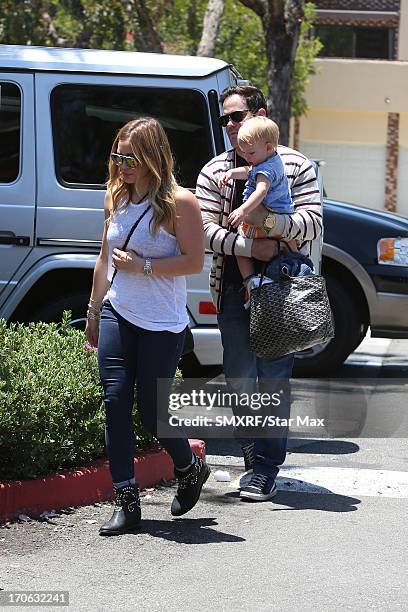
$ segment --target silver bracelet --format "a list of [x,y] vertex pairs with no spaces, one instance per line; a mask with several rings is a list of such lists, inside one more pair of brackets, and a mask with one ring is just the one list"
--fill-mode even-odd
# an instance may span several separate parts
[[92,303],[95,303],[99,305],[99,306],[101,305],[101,301],[90,297],[89,300],[89,305],[90,307]]
[[94,307],[90,304],[88,304],[88,312],[93,312],[97,314],[101,313],[100,312],[100,308],[96,308]]
[[146,257],[143,269],[144,275],[148,276],[152,275],[153,271],[152,266],[152,261],[150,257]]
[[89,310],[88,310],[86,314],[88,320],[100,320],[100,313],[98,312],[99,313]]

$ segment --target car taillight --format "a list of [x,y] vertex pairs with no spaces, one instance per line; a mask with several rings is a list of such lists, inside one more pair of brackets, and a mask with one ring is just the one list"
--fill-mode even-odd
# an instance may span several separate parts
[[215,315],[216,313],[216,309],[213,303],[209,301],[202,301],[204,302],[199,302],[199,312],[200,314],[209,315]]

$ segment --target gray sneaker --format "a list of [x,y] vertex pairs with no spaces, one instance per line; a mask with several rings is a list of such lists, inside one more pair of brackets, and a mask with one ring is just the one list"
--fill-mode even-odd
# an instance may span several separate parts
[[256,501],[266,501],[274,497],[277,493],[277,487],[273,478],[260,474],[253,474],[248,484],[240,490],[240,498]]

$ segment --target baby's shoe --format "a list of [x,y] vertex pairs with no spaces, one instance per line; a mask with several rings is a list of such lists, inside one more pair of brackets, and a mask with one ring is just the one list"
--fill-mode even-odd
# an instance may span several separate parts
[[[261,281],[261,277],[256,275],[247,276],[243,281],[245,292],[245,302],[244,307],[246,310],[250,308],[250,295],[253,290],[259,287]],[[264,276],[262,281],[262,285],[270,284],[270,283],[274,282],[273,280],[265,276]]]
[[252,290],[257,288],[259,286],[260,282],[260,277],[254,274],[249,276],[244,279],[243,280],[243,284],[245,292],[245,302],[244,307],[246,310],[249,309],[250,305],[250,294]]

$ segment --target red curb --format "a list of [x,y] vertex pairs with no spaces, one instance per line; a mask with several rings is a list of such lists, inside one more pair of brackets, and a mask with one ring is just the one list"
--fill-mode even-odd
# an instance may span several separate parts
[[[57,510],[65,507],[80,506],[112,499],[113,495],[112,483],[107,460],[101,459],[86,467],[67,470],[34,480],[17,480],[4,483],[0,483],[0,524],[14,518],[21,514],[26,514],[32,517],[38,517],[42,512],[53,509]],[[143,488],[154,485],[163,479],[169,480],[174,478],[173,462],[165,450],[142,453],[136,456],[134,460],[138,483]],[[189,440],[192,449],[200,458],[205,458],[205,442],[198,440]]]

